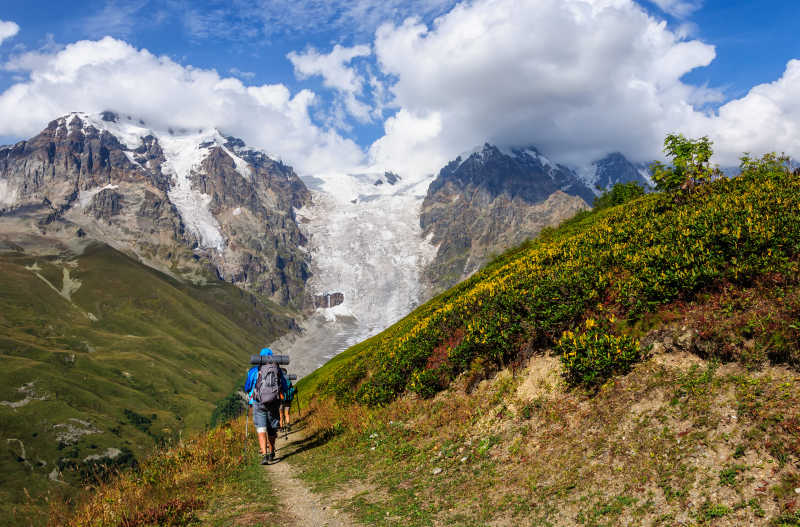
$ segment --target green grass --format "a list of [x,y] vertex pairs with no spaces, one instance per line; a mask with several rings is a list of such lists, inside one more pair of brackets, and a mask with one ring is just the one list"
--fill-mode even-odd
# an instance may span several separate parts
[[[17,408],[0,407],[0,525],[11,525],[28,516],[40,517],[44,501],[79,487],[90,455],[100,456],[110,448],[131,452],[138,459],[150,451],[153,446],[207,426],[215,402],[227,395],[243,375],[248,355],[288,329],[290,322],[287,312],[220,281],[203,287],[180,283],[105,246],[94,246],[78,257],[38,258],[16,252],[0,255],[0,354],[4,366],[0,376],[0,401],[22,401],[26,395],[18,389],[33,381],[31,393],[37,399]],[[69,301],[52,289],[62,289],[63,268],[82,284]],[[57,436],[70,426],[93,433],[61,441]],[[49,475],[60,466],[64,484],[51,481]],[[53,287],[26,268],[35,264]]]

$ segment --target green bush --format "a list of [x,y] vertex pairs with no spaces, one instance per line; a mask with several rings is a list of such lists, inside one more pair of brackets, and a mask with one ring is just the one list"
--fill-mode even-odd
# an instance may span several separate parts
[[210,424],[211,428],[229,421],[237,417],[242,414],[245,407],[244,402],[236,389],[225,398],[217,402],[210,418]]
[[412,375],[407,388],[412,392],[416,393],[422,397],[426,398],[431,397],[437,393],[441,388],[440,376],[436,370],[425,369],[421,369],[414,372]]
[[565,370],[564,375],[568,383],[590,387],[600,385],[613,375],[628,372],[633,364],[639,360],[641,355],[639,344],[636,340],[628,336],[620,336],[613,334],[611,327],[614,319],[595,320],[589,317],[578,332],[569,330],[564,332],[555,346]]

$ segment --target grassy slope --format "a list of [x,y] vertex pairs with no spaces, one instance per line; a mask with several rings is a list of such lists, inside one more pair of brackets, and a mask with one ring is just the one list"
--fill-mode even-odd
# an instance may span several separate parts
[[[800,525],[800,378],[796,369],[800,362],[800,177],[772,166],[754,170],[741,179],[719,181],[684,200],[653,194],[629,204],[581,216],[500,257],[477,275],[437,297],[383,333],[346,351],[299,383],[301,392],[317,398],[310,411],[324,445],[295,458],[306,480],[324,491],[358,481],[374,490],[340,502],[369,524],[380,525],[627,525]],[[578,331],[587,317],[599,318],[611,313],[617,316],[615,331],[642,339],[645,360],[625,376],[616,377],[594,392],[565,386],[559,357],[549,351],[564,329]],[[478,382],[503,363],[516,365],[490,381]],[[432,393],[446,387],[434,397],[422,400],[407,392]]]
[[565,330],[574,328],[601,309],[633,323],[660,305],[679,299],[691,299],[699,292],[729,283],[740,287],[765,274],[796,272],[795,258],[800,252],[800,177],[775,167],[766,167],[732,180],[720,180],[681,200],[665,194],[650,195],[627,204],[580,217],[557,231],[548,231],[534,241],[504,255],[476,275],[429,302],[381,334],[352,348],[302,383],[306,391],[334,395],[342,402],[356,401],[372,405],[385,403],[407,390],[429,396],[478,361],[503,365],[527,352],[551,346]]
[[[268,305],[224,282],[202,287],[183,285],[109,248],[98,246],[77,257],[42,259],[14,253],[0,256],[0,352],[4,364],[0,377],[0,401],[19,402],[32,395],[33,400],[16,408],[0,405],[0,504],[0,516],[13,523],[39,509],[44,494],[68,487],[48,479],[55,468],[61,468],[61,477],[72,485],[78,482],[86,456],[103,454],[110,447],[126,452],[116,460],[130,463],[130,454],[139,458],[160,441],[175,439],[181,431],[201,430],[207,423],[215,401],[227,395],[241,376],[247,355],[288,328],[290,321],[276,306]],[[65,267],[81,284],[68,301],[52,288],[62,290]],[[94,432],[70,439],[57,437],[70,428]],[[52,287],[28,268],[35,263],[38,272]],[[27,394],[18,389],[33,381]],[[87,312],[99,319],[91,322]]]

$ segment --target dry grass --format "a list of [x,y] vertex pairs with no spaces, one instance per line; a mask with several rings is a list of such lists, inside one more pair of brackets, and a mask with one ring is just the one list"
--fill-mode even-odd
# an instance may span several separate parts
[[[245,443],[244,424],[241,419],[197,436],[183,443],[156,453],[134,470],[122,472],[95,487],[85,500],[75,504],[56,503],[51,510],[50,525],[77,527],[134,527],[152,525],[182,526],[197,523],[200,516],[210,517],[206,512],[211,504],[216,510],[220,508],[219,498],[238,492],[242,481],[252,481],[253,477],[243,478],[248,468],[255,466],[252,434],[249,445]],[[255,477],[264,477],[262,470]]]
[[800,414],[800,377],[795,370],[769,366],[755,372],[735,363],[723,365],[683,352],[660,354],[638,365],[629,375],[613,379],[594,395],[566,389],[559,381],[556,359],[535,356],[516,377],[505,371],[466,394],[463,382],[429,400],[405,397],[383,408],[371,410],[356,406],[343,409],[328,402],[315,402],[311,413],[327,423],[352,423],[352,427],[340,426],[323,445],[294,458],[305,479],[322,491],[367,485],[385,492],[341,498],[339,503],[370,525],[709,525],[721,526],[772,525],[796,514],[800,476],[799,422]]

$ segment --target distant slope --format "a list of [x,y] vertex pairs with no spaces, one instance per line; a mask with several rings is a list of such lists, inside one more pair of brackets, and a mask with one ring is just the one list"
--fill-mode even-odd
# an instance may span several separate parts
[[[13,524],[36,512],[47,492],[71,492],[96,463],[127,465],[159,443],[177,439],[183,431],[201,430],[207,423],[215,401],[224,398],[242,375],[248,355],[295,325],[285,309],[264,301],[230,284],[212,281],[205,286],[184,285],[104,245],[91,245],[83,254],[37,257],[18,252],[0,252],[0,353],[4,365],[0,374],[0,502],[0,525]],[[33,495],[33,506],[29,505],[25,493]],[[13,520],[11,510],[16,507],[18,516]]]
[[[800,176],[781,166],[760,166],[734,179],[721,179],[689,195],[651,194],[630,203],[585,216],[504,255],[466,281],[435,298],[387,330],[341,354],[304,382],[307,390],[336,395],[339,400],[376,404],[388,402],[407,390],[426,395],[436,392],[473,364],[503,364],[529,352],[549,348],[564,330],[577,326],[600,304],[623,319],[635,320],[657,306],[678,299],[688,299],[704,289],[726,283],[744,284],[766,273],[796,273],[796,259],[800,251]],[[797,354],[787,353],[782,360],[798,360]]]

